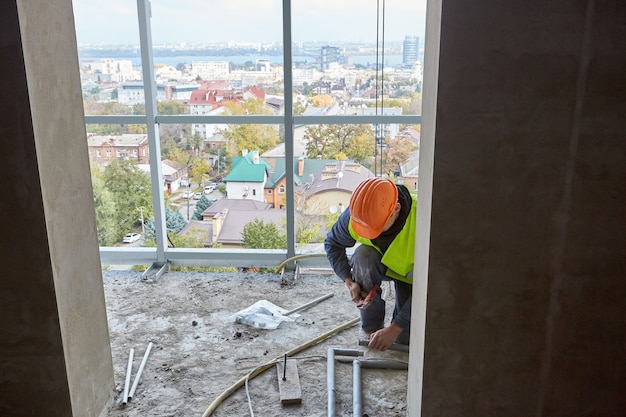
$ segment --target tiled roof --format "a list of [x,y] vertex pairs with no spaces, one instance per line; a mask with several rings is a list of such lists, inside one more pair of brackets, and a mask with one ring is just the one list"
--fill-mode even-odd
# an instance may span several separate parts
[[271,204],[251,199],[230,199],[224,198],[218,200],[202,212],[202,217],[213,217],[215,214],[220,213],[225,209],[232,211],[250,211],[271,210]]
[[412,151],[405,163],[400,165],[401,175],[404,177],[417,177],[419,170],[419,150]]
[[300,185],[297,187],[296,192],[305,196],[305,197],[330,190],[342,190],[351,193],[355,190],[359,183],[366,179],[375,176],[370,170],[361,165],[351,161],[331,161],[337,167],[332,169],[327,169],[327,165],[322,166],[315,173],[310,175],[308,179],[305,177]]
[[243,244],[242,236],[245,225],[257,219],[263,221],[265,224],[270,223],[275,223],[279,230],[284,231],[284,219],[286,215],[285,210],[267,210],[261,211],[247,210],[239,211],[229,211],[227,214],[217,239],[217,243],[230,244]]
[[179,171],[185,168],[186,166],[183,164],[176,161],[171,160],[167,159],[165,159],[161,161],[163,164],[168,166],[178,171]]

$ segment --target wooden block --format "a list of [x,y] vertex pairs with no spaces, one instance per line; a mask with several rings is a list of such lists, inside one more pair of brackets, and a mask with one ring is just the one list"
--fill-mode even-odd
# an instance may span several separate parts
[[[301,393],[301,388],[299,380],[299,376],[297,366],[297,361],[294,359],[287,359],[286,364],[286,373],[284,370],[285,361],[280,359],[277,363],[277,368],[278,380],[281,404],[299,404],[302,402]],[[283,380],[283,376],[285,376],[286,380]]]

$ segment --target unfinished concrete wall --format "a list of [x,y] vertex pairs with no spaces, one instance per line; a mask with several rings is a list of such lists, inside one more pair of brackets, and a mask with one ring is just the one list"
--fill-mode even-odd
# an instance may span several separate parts
[[[623,416],[626,409],[626,328],[623,315],[626,292],[626,112],[626,2],[593,2],[549,1],[463,2],[443,0],[431,2],[441,6],[441,34],[437,77],[424,80],[426,84],[436,78],[436,115],[422,134],[422,146],[434,151],[431,189],[423,189],[420,175],[420,196],[432,194],[423,380],[411,383],[423,389],[422,406],[409,406],[410,416]],[[427,237],[422,239],[421,249],[428,245]],[[422,360],[414,353],[411,360]]]
[[44,2],[14,1],[3,2],[0,8],[1,69],[0,130],[0,183],[4,272],[0,285],[0,369],[0,416],[99,416],[112,398],[114,389],[112,365],[94,214],[78,66],[71,0],[52,0]]

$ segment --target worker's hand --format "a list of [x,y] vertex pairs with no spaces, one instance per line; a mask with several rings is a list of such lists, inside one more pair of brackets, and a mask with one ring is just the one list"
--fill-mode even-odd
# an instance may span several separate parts
[[371,334],[369,343],[367,347],[374,350],[383,351],[387,350],[394,342],[403,329],[395,324],[396,323],[391,323],[389,326],[379,330]]
[[367,295],[365,292],[361,291],[361,289],[360,285],[350,278],[346,278],[344,281],[349,291],[350,295],[351,298],[354,303],[358,303],[360,301]]

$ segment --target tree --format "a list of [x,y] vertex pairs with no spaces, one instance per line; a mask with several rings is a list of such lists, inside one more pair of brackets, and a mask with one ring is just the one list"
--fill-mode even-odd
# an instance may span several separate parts
[[286,236],[279,231],[277,225],[272,222],[266,224],[263,220],[255,219],[253,221],[246,224],[242,234],[243,244],[244,248],[265,249],[282,249],[286,248]]
[[203,220],[202,214],[206,209],[212,205],[212,203],[204,194],[196,204],[196,209],[192,217],[193,220]]
[[111,192],[105,187],[101,171],[96,168],[92,168],[92,183],[94,203],[95,208],[96,224],[99,246],[111,246],[119,239],[119,233],[116,232],[116,216],[117,208]]
[[406,162],[410,154],[415,148],[413,144],[409,139],[398,137],[387,141],[387,145],[383,151],[383,166],[381,172],[390,174],[391,175],[395,172],[398,166]]
[[163,144],[161,152],[163,159],[169,159],[180,163],[186,165],[190,157],[181,149],[177,146],[176,142],[172,139],[167,139]]
[[188,138],[188,142],[190,146],[190,147],[194,152],[194,154],[199,155],[199,150],[200,152],[203,142],[204,138],[202,136],[199,132],[196,132],[192,137]]
[[208,175],[211,168],[209,160],[193,156],[190,156],[185,164],[189,166],[189,170],[188,174],[193,181],[198,184],[201,184],[203,176]]
[[[315,243],[319,243],[323,242],[325,235],[321,231],[321,223],[314,223],[306,222],[306,224],[298,224],[296,232],[296,242],[302,244]],[[300,221],[303,219],[299,219]]]
[[122,236],[135,226],[139,224],[139,208],[142,207],[146,217],[152,216],[152,206],[150,178],[142,171],[138,168],[137,163],[133,160],[126,160],[124,161],[113,161],[106,167],[103,175],[104,185],[112,197],[116,211],[116,217],[115,221],[117,239]]
[[[279,140],[278,128],[272,125],[252,124],[234,124],[229,126],[221,132],[228,141],[228,151],[231,156],[239,155],[243,149],[256,150],[262,153],[274,147],[278,144]],[[241,103],[233,102],[226,103],[225,106],[230,114],[235,115],[245,115],[243,114],[255,115],[270,114],[270,110],[265,104],[263,100],[255,99],[248,99]]]
[[307,157],[313,159],[319,156],[324,159],[334,159],[344,153],[350,159],[354,159],[360,161],[372,156],[374,151],[373,145],[368,152],[365,146],[369,137],[373,143],[373,130],[370,125],[345,125],[322,125],[310,126],[305,130],[304,137],[306,144]]
[[350,140],[348,144],[347,154],[351,156],[351,159],[363,165],[367,160],[371,159],[373,155],[373,151],[375,144],[375,140],[373,136],[373,131],[372,134],[360,134],[353,136]]
[[312,105],[316,107],[327,107],[331,106],[335,103],[333,98],[331,95],[325,94],[321,94],[323,95],[317,95],[312,98]]
[[217,155],[218,156],[212,168],[217,176],[222,175],[232,163],[232,156],[228,154],[227,147],[223,145],[218,148]]
[[[182,215],[179,211],[172,211],[169,207],[165,207],[165,212],[166,228],[168,232],[178,233],[187,223]],[[151,239],[155,239],[156,233],[154,215],[145,223],[146,237]]]

